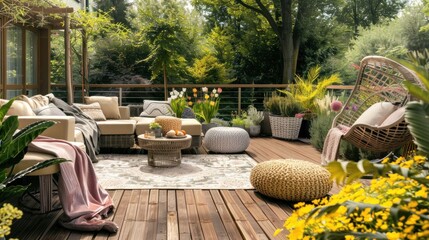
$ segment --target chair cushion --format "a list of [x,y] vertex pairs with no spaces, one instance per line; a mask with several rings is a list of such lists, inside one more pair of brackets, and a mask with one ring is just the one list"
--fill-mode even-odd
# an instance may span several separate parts
[[104,121],[101,121],[97,122],[97,124],[100,130],[101,135],[127,135],[134,134],[136,121],[134,120],[108,120]]
[[96,121],[105,121],[106,119],[105,115],[104,115],[100,105],[98,102],[93,102],[95,103],[87,104],[73,104],[76,106],[83,112],[91,118]]
[[[195,119],[181,119],[181,130],[185,130],[189,135],[196,136],[200,136],[202,131],[202,126],[200,122]],[[131,119],[135,119],[137,121],[136,128],[136,135],[144,134],[147,131],[149,131],[149,124],[155,120],[153,118],[143,117],[135,117]]]
[[[31,107],[28,103],[20,100],[15,100],[12,104],[10,108],[7,113],[7,115],[26,116],[36,116]],[[0,106],[1,106],[7,103],[10,100],[0,99]]]
[[143,112],[139,115],[142,117],[148,117],[167,116],[173,116],[173,112],[171,108],[170,103],[167,101],[158,101],[148,100],[144,100],[143,105]]
[[354,124],[363,124],[371,126],[378,126],[383,123],[384,120],[392,113],[396,110],[396,106],[389,102],[379,102],[374,104],[362,113],[360,117],[356,120]]
[[404,118],[405,112],[405,107],[401,107],[399,108],[388,116],[380,125],[381,127],[390,125],[399,121]]
[[100,104],[102,111],[107,120],[108,119],[120,119],[121,117],[119,109],[118,98],[119,97],[114,97],[96,96],[92,96],[90,97],[85,97],[84,100],[86,104],[89,104],[97,102]]

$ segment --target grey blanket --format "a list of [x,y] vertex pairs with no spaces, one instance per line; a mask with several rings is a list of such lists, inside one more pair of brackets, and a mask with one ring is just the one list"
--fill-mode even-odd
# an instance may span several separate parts
[[77,129],[81,131],[84,137],[84,142],[86,149],[87,153],[93,162],[97,162],[97,154],[99,153],[100,149],[99,145],[100,133],[98,126],[94,120],[85,114],[77,107],[72,105],[68,105],[67,103],[60,99],[52,96],[47,96],[50,98],[50,102],[56,105],[60,109],[68,116],[72,116],[75,117],[75,125]]

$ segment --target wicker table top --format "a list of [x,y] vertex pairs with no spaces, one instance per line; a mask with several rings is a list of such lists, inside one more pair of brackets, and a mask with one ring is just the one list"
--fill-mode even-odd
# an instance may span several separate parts
[[187,134],[184,138],[168,138],[164,137],[158,138],[145,138],[144,134],[142,134],[138,136],[138,138],[139,146],[144,149],[149,150],[169,150],[184,149],[190,147],[192,138],[192,136]]

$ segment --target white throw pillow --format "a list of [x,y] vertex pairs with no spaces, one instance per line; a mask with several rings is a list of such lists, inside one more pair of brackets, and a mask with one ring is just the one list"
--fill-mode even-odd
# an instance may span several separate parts
[[396,110],[396,106],[389,102],[379,102],[374,104],[365,111],[362,114],[355,122],[354,124],[363,124],[371,126],[377,126],[381,125],[386,118],[392,113]]
[[108,119],[120,119],[121,117],[119,109],[118,98],[119,97],[114,97],[96,96],[93,96],[89,97],[84,97],[85,104],[89,104],[97,102],[100,104],[102,111],[107,120]]
[[[20,100],[15,100],[12,104],[7,113],[7,115],[26,116],[36,116],[31,107],[28,103]],[[9,100],[0,99],[0,106],[1,106],[8,102]]]
[[144,100],[143,107],[143,112],[139,115],[142,117],[147,117],[166,116],[172,116],[174,115],[169,102],[167,101]]
[[96,103],[88,104],[79,104],[75,103],[74,105],[78,107],[83,112],[91,118],[96,121],[106,121],[106,119],[105,115],[104,115],[100,105],[98,102],[94,102]]
[[390,125],[397,122],[403,118],[405,114],[405,107],[400,107],[386,118],[380,126],[382,127],[385,126]]

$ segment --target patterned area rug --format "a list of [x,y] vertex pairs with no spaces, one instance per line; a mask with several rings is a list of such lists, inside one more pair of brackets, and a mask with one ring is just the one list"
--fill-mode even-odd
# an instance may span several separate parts
[[192,155],[183,155],[182,163],[179,166],[167,168],[152,167],[147,165],[147,155],[113,154],[98,154],[99,163],[94,163],[95,170],[99,179],[100,184],[106,189],[253,189],[250,183],[250,171],[257,164],[252,158],[245,154],[215,155],[208,154]]

